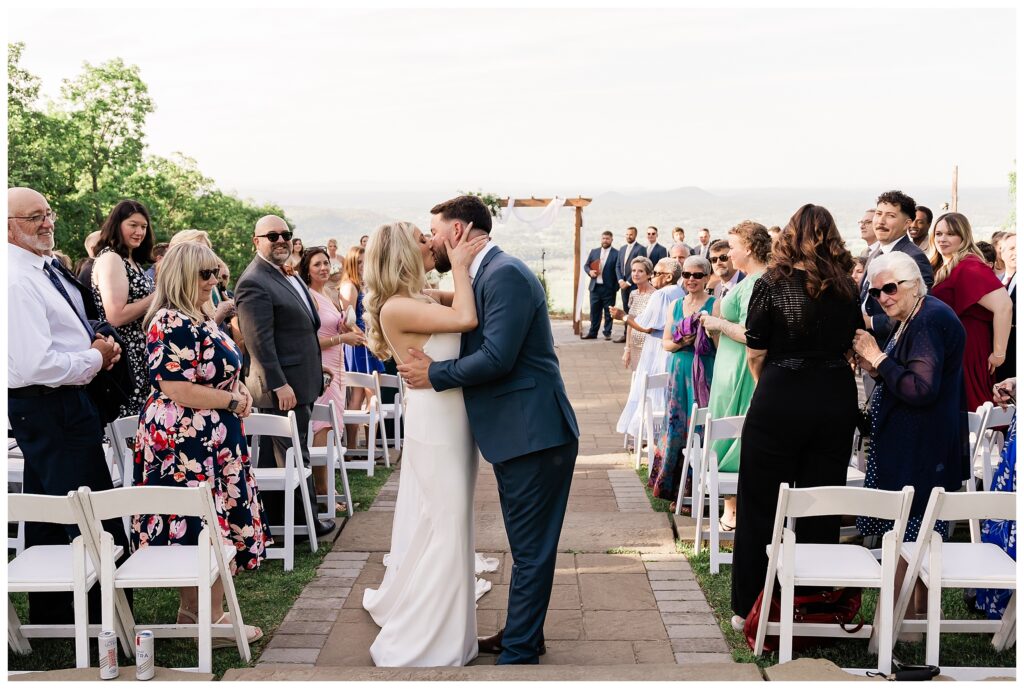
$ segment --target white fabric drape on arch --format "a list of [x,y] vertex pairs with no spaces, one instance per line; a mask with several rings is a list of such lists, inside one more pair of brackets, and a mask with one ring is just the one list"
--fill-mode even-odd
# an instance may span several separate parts
[[532,217],[523,214],[520,209],[515,207],[513,198],[508,198],[508,205],[504,208],[500,209],[498,219],[500,224],[506,224],[512,217],[535,230],[541,230],[551,226],[556,220],[560,210],[564,207],[565,198],[555,196],[538,216]]

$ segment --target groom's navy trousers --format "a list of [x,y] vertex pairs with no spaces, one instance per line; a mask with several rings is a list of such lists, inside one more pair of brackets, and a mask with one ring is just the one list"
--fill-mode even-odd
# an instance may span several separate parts
[[565,391],[554,346],[544,291],[537,277],[520,261],[491,246],[484,253],[473,283],[479,327],[463,335],[459,359],[431,363],[429,378],[435,391],[461,387],[473,436],[485,460],[493,465],[506,529],[514,563],[499,664],[536,664],[552,586],[558,542],[568,498],[578,446],[578,423]]

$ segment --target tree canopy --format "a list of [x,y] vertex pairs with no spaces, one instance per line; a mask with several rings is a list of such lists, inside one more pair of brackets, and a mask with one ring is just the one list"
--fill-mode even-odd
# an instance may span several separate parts
[[58,100],[40,103],[40,79],[20,66],[24,43],[8,44],[8,173],[9,185],[30,187],[43,194],[60,217],[56,226],[56,247],[74,259],[85,255],[84,238],[99,227],[113,206],[122,199],[134,198],[148,207],[157,242],[167,241],[178,230],[194,228],[207,231],[218,255],[230,266],[232,276],[237,277],[253,256],[251,238],[255,221],[267,213],[286,217],[282,208],[272,204],[260,205],[219,190],[213,180],[203,175],[195,160],[180,152],[168,158],[146,154],[145,121],[156,107],[136,65],[128,65],[118,58],[95,66],[84,62],[81,74],[72,79],[64,79]]

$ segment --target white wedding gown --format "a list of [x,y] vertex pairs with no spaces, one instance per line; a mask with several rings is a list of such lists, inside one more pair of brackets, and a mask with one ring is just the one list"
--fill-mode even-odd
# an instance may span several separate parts
[[[461,388],[438,392],[431,389],[407,390],[402,468],[393,524],[391,550],[385,558],[386,572],[380,587],[364,591],[363,606],[382,629],[369,650],[376,666],[402,667],[464,666],[477,656],[476,587],[475,572],[480,564],[497,566],[497,562],[479,564],[474,552],[473,527],[473,506],[478,464],[476,447],[471,434]],[[459,358],[461,336],[457,333],[432,334],[422,350],[435,361]]]

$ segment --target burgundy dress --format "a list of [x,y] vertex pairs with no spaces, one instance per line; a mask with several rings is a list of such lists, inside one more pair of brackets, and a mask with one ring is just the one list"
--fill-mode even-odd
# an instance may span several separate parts
[[931,294],[951,307],[959,318],[966,332],[966,345],[964,350],[963,365],[968,410],[973,411],[985,402],[992,399],[993,378],[988,369],[988,359],[993,350],[993,313],[977,303],[980,299],[1003,286],[992,270],[980,259],[968,253],[959,263],[945,280],[933,287]]

